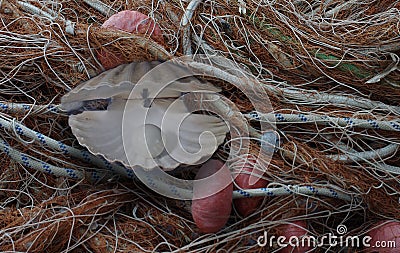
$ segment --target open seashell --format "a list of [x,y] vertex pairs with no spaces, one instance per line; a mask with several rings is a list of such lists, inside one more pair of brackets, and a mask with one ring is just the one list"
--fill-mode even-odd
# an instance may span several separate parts
[[[69,116],[69,124],[73,133],[81,145],[87,147],[90,152],[97,155],[101,155],[110,162],[120,162],[129,167],[139,166],[148,169],[159,166],[166,170],[174,169],[181,164],[196,164],[204,161],[212,155],[220,144],[224,141],[228,127],[220,118],[208,115],[190,113],[182,98],[182,94],[194,92],[216,92],[220,90],[210,84],[193,77],[190,72],[183,67],[172,63],[146,62],[140,62],[119,66],[91,79],[72,90],[61,99],[61,108],[69,112],[83,111],[80,113]],[[98,100],[110,100],[106,110],[82,110],[81,106],[87,101]],[[151,70],[150,74],[146,75]]]

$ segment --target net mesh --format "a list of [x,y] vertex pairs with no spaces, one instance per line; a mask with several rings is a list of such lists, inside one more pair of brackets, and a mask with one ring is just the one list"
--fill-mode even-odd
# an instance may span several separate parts
[[[40,105],[58,104],[61,96],[82,82],[104,71],[98,59],[99,54],[116,55],[125,63],[158,59],[167,60],[191,50],[193,54],[217,54],[232,60],[256,76],[269,98],[275,113],[283,115],[319,115],[340,118],[390,122],[395,130],[400,121],[400,77],[398,67],[400,47],[399,14],[400,2],[383,0],[343,1],[246,1],[246,13],[239,13],[239,1],[200,1],[186,27],[181,22],[188,14],[188,3],[181,1],[71,1],[16,1],[1,1],[0,16],[0,95],[1,105],[16,103]],[[279,148],[265,168],[269,187],[284,185],[327,185],[339,187],[355,199],[351,202],[323,196],[292,195],[265,198],[259,210],[248,218],[243,218],[233,212],[226,227],[215,235],[201,235],[191,218],[189,202],[166,199],[141,185],[126,179],[114,180],[94,184],[86,180],[79,181],[57,177],[34,170],[5,156],[7,150],[3,149],[0,172],[0,251],[53,252],[135,252],[139,251],[252,252],[265,252],[257,244],[257,238],[265,232],[276,234],[283,223],[298,220],[308,220],[308,234],[319,236],[336,231],[338,224],[346,224],[349,234],[362,234],[376,221],[383,219],[399,219],[400,176],[399,147],[385,156],[377,151],[391,144],[400,144],[400,131],[388,131],[373,127],[368,129],[330,124],[283,122],[277,124]],[[18,122],[40,133],[72,146],[79,146],[67,125],[67,117],[44,110],[13,111],[3,105],[0,117]],[[17,131],[1,128],[0,135],[10,146],[41,161],[82,171],[89,169],[91,165],[50,149],[21,135]],[[155,20],[163,32],[165,44],[161,45],[150,39],[151,34],[141,35],[101,29],[101,24],[111,15],[122,10],[138,10]],[[252,103],[242,91],[221,80],[209,79],[213,84],[222,88],[224,94],[244,115],[254,110]],[[364,107],[341,98],[362,97],[367,104],[385,104],[384,108],[377,106]],[[258,157],[260,146],[256,140],[251,140],[249,153]],[[338,252],[343,249],[324,246],[314,252]],[[351,153],[376,152],[361,158],[351,158]],[[227,158],[226,150],[222,146],[215,156]],[[251,121],[252,128],[259,129],[259,121]],[[193,173],[185,171],[181,177],[192,177]],[[271,245],[266,250],[277,249],[277,245]],[[345,159],[336,159],[340,155],[345,155]]]

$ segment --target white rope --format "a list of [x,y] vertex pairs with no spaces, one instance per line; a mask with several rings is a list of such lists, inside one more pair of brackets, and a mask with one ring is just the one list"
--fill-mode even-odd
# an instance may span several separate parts
[[396,144],[390,144],[380,149],[362,152],[354,153],[349,153],[338,155],[330,155],[326,156],[328,157],[335,161],[339,161],[349,163],[362,161],[371,160],[381,159],[385,157],[387,157],[396,153],[400,145]]
[[116,13],[117,11],[113,9],[113,8],[102,2],[98,0],[83,0],[85,3],[102,14],[104,16],[110,16]]
[[287,102],[300,104],[301,101],[303,105],[317,105],[332,104],[336,106],[341,106],[352,107],[371,110],[381,110],[388,111],[397,115],[400,115],[400,107],[396,106],[386,105],[385,103],[378,101],[372,101],[372,100],[356,96],[348,95],[344,95],[330,94],[323,92],[309,90],[305,90],[292,88],[282,88],[262,83],[262,86],[274,94],[287,100],[282,102]]
[[45,17],[54,22],[57,18],[61,20],[64,24],[66,33],[73,35],[75,34],[75,23],[69,20],[66,20],[62,17],[58,15],[53,15],[37,7],[26,2],[21,1],[17,1],[17,4],[25,11],[32,14],[32,15],[36,15],[41,17]]
[[286,196],[294,194],[307,195],[311,196],[315,195],[319,195],[334,198],[343,200],[349,202],[351,202],[355,200],[359,201],[359,199],[355,198],[350,195],[331,188],[316,187],[309,185],[305,186],[291,185],[283,186],[275,188],[261,188],[257,189],[235,190],[233,193],[233,199],[241,198],[258,197],[265,197],[265,196],[269,197]]
[[[84,172],[69,168],[63,168],[55,166],[18,151],[11,147],[4,139],[0,138],[0,149],[13,160],[27,167],[59,177],[66,177],[77,180],[81,180],[86,178],[94,182],[97,182],[103,179],[110,179],[114,174],[108,174],[104,171],[94,170]],[[355,199],[350,195],[331,188],[314,187],[310,185],[306,186],[301,186],[289,185],[276,188],[265,188],[242,190],[235,190],[233,193],[233,199],[256,197],[272,197],[285,196],[293,194],[306,195],[312,196],[319,195],[343,200],[351,203]],[[182,198],[191,199],[193,194],[192,191],[185,189],[181,189],[165,182],[160,178],[153,178],[150,173],[146,180],[148,181],[150,186],[155,189],[172,192],[178,197]]]
[[382,130],[400,132],[400,121],[379,121],[370,119],[366,120],[346,117],[341,118],[324,115],[312,114],[288,114],[274,113],[264,114],[256,112],[253,112],[245,115],[248,118],[255,120],[262,120],[268,122],[275,122],[276,124],[293,123],[313,123],[326,125],[327,124],[331,124],[336,126],[345,127],[353,127],[369,129]]
[[400,167],[398,167],[390,165],[383,163],[375,163],[371,165],[375,166],[374,167],[380,170],[394,174],[399,175],[400,175]]
[[198,6],[202,1],[203,0],[192,0],[188,5],[181,19],[181,23],[180,24],[183,29],[182,44],[183,49],[183,53],[186,55],[192,55],[191,37],[190,28],[191,30],[190,21],[192,19],[194,12]]
[[38,16],[45,17],[53,21],[58,17],[53,16],[49,13],[45,11],[44,11],[37,7],[26,2],[21,1],[17,1],[17,3],[21,8],[22,9],[27,12]]
[[[25,166],[39,171],[48,173],[55,176],[65,176],[73,179],[80,180],[88,177],[94,181],[99,181],[100,179],[109,178],[114,175],[118,174],[128,178],[134,179],[136,178],[133,170],[118,165],[112,164],[105,160],[95,156],[84,150],[79,150],[52,139],[28,128],[18,123],[14,123],[15,130],[17,134],[30,138],[35,141],[59,151],[92,164],[108,170],[111,174],[109,175],[103,171],[94,169],[86,173],[69,168],[62,168],[49,164],[38,159],[13,149],[5,140],[0,138],[0,146],[1,150],[12,159]],[[310,186],[306,186],[298,188],[291,186],[269,189],[268,188],[248,190],[240,190],[234,191],[234,198],[265,196],[281,196],[296,193],[308,195],[315,194],[342,199],[347,201],[352,200],[350,196],[338,192],[331,189],[317,188]],[[145,179],[152,188],[171,193],[178,198],[182,198],[190,199],[193,193],[189,190],[179,188],[157,176],[153,176],[150,170]],[[9,130],[13,129],[11,121],[0,117],[0,127]]]
[[15,161],[29,168],[35,169],[39,171],[48,173],[55,176],[62,176],[78,180],[82,180],[85,176],[83,172],[68,168],[62,168],[51,165],[40,160],[20,152],[11,147],[4,139],[0,138],[0,147],[2,152],[3,152]]
[[[285,83],[280,83],[285,87],[280,87],[275,85],[271,85],[259,79],[259,84],[264,88],[275,95],[283,98],[282,102],[298,104],[301,104],[305,106],[316,106],[330,104],[337,106],[353,107],[358,108],[372,110],[379,110],[388,111],[397,115],[400,115],[400,106],[391,106],[379,101],[375,101],[362,97],[344,94],[334,94],[318,91],[296,88]],[[200,46],[207,55],[213,55],[217,53],[212,47],[198,36],[194,33],[193,39],[199,48]]]
[[60,141],[57,141],[40,133],[30,129],[23,125],[4,118],[5,117],[0,117],[0,128],[2,128],[9,131],[13,131],[20,136],[24,136],[40,144],[53,149],[62,153],[73,157],[94,165],[100,168],[105,169],[124,176],[130,178],[134,178],[134,174],[132,170],[116,164],[112,164],[106,160],[100,157],[95,156],[86,150],[82,150],[69,146],[65,144]]
[[58,105],[48,104],[50,105],[37,105],[33,104],[17,103],[10,102],[0,101],[0,112],[6,113],[9,114],[23,114],[27,113],[32,114],[46,113],[49,112],[58,114],[63,112],[59,110],[59,109]]

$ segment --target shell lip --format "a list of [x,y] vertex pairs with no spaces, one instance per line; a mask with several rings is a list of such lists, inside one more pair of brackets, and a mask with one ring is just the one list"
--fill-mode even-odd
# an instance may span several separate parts
[[[157,166],[151,167],[146,167],[145,164],[135,164],[133,165],[128,162],[115,158],[116,159],[111,159],[105,156],[103,153],[94,151],[92,148],[83,142],[82,137],[77,137],[77,139],[81,146],[85,147],[90,153],[96,156],[100,156],[106,160],[111,163],[119,163],[123,165],[123,166],[127,168],[134,169],[138,167],[142,168],[145,170],[152,170],[158,167],[163,169],[165,171],[169,171],[174,169],[180,166],[181,165],[192,165],[197,164],[200,162],[204,162],[206,158],[207,159],[210,158],[212,154],[208,154],[204,156],[200,156],[198,160],[192,161],[192,164],[187,164],[181,163],[178,161],[172,166],[164,167],[157,164],[157,161],[154,163],[158,165]],[[155,160],[163,154],[160,154],[160,155],[154,158],[154,160]]]

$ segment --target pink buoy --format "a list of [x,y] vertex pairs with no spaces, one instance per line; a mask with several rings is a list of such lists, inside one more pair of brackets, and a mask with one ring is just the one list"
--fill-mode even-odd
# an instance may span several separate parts
[[[164,45],[164,41],[163,34],[161,30],[157,24],[150,18],[146,15],[137,11],[126,10],[117,13],[113,15],[107,20],[103,23],[102,28],[114,29],[136,34],[150,35],[150,38],[159,44]],[[116,55],[105,50],[101,50],[97,55],[99,60],[103,66],[106,70],[110,69],[122,64],[127,63],[122,54]]]
[[[233,175],[234,173],[234,180],[237,186],[241,189],[250,189],[263,188],[268,185],[268,181],[262,178],[261,177],[263,173],[255,168],[256,163],[254,159],[248,158],[243,166],[243,167],[234,170]],[[234,200],[235,209],[239,212],[238,213],[244,217],[246,217],[253,213],[253,212],[259,208],[263,200],[263,197],[256,197],[252,198],[246,198],[238,199]]]
[[[201,233],[213,233],[217,232],[225,225],[229,218],[232,206],[232,199],[233,185],[231,175],[229,170],[220,160],[208,160],[200,169],[196,176],[196,180],[193,186],[192,216]],[[197,181],[200,179],[204,179],[206,180]]]
[[[303,237],[307,235],[307,222],[303,220],[298,220],[300,221],[295,221],[291,223],[287,224],[280,225],[277,229],[278,229],[278,236],[283,236],[287,239],[285,239],[285,244],[289,244],[285,247],[278,251],[280,253],[304,253],[311,250],[312,248],[312,244],[308,245],[308,241],[307,239],[303,240]],[[297,242],[299,242],[298,246],[293,247]],[[290,241],[292,245],[291,246],[289,243]],[[304,240],[304,244],[302,243]]]
[[369,242],[370,247],[366,247],[366,252],[386,253],[400,253],[400,222],[396,221],[381,221],[374,224],[368,234],[372,238]]

